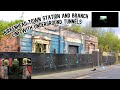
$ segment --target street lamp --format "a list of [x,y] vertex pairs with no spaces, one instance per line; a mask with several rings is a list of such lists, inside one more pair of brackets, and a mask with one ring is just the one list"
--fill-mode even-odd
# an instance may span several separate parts
[[99,58],[99,49],[95,50],[98,52],[98,56],[97,54],[98,60],[98,67],[100,67]]

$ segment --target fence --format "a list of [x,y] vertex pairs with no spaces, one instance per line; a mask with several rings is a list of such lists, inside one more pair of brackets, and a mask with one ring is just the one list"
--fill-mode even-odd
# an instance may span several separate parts
[[[96,52],[91,53],[93,54],[56,54],[48,53],[44,54],[40,53],[28,53],[12,52],[0,52],[0,58],[26,58],[24,57],[29,58],[31,58],[32,62],[33,70],[33,74],[37,73],[48,72],[54,72],[62,70],[67,70],[76,68],[80,69],[87,68],[91,68],[97,66],[98,66],[98,60],[100,65],[110,65],[115,63],[115,57],[113,56],[102,56],[100,53]],[[99,54],[99,57],[98,55]]]

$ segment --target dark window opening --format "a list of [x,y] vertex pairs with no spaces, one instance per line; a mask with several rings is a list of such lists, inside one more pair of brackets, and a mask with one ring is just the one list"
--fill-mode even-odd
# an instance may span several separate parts
[[44,44],[36,43],[35,50],[35,52],[40,53],[46,53],[46,44]]
[[78,52],[78,50],[79,46],[69,45],[69,52],[67,53],[72,54],[77,54]]

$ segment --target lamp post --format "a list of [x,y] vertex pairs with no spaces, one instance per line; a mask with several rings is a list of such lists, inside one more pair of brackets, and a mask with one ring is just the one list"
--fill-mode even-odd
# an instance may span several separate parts
[[98,64],[97,62],[99,68],[100,66],[99,59],[99,49],[95,50],[98,52],[97,56],[98,60]]

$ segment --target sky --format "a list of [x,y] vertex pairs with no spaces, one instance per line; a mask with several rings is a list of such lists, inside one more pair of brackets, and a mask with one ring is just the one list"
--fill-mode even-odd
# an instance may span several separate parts
[[[88,22],[91,21],[91,13],[92,11],[0,11],[0,20],[9,21],[13,21],[17,19],[21,19],[20,18],[22,15],[23,13],[23,18],[26,22],[27,21],[34,18],[41,17],[46,15],[57,14],[61,14],[62,15],[64,13],[77,13],[84,14],[88,14],[88,18],[86,18],[82,19],[82,24],[80,25],[84,25]],[[120,37],[120,27],[116,28],[112,28],[119,37]],[[101,12],[105,12],[107,11],[103,11]],[[118,12],[120,11],[116,11],[114,12]],[[98,11],[93,11],[95,12],[96,12]],[[120,23],[120,20],[119,21]]]

